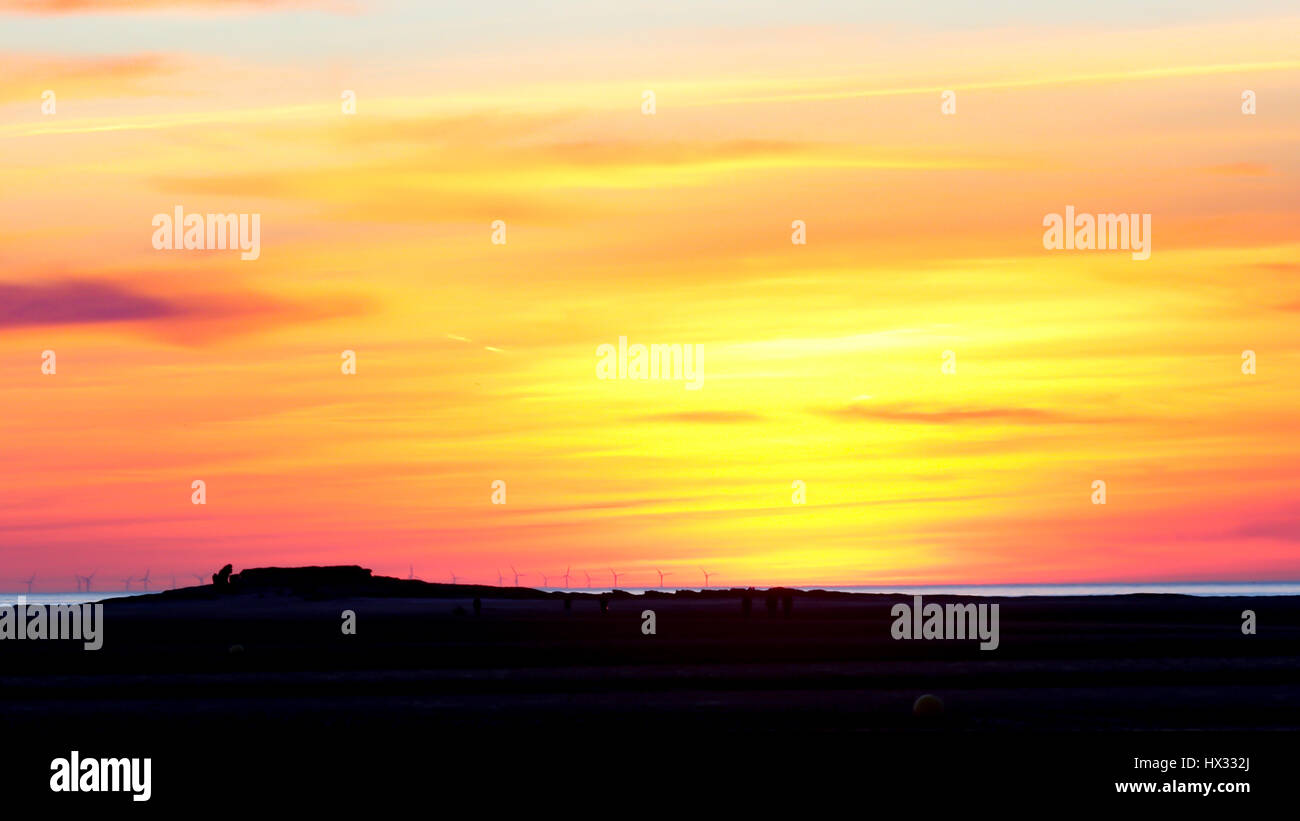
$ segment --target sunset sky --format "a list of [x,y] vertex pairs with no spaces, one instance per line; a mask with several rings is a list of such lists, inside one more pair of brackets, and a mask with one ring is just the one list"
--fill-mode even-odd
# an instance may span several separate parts
[[[669,583],[699,586],[703,566],[723,585],[1296,580],[1300,571],[1300,17],[1293,3],[1088,3],[1073,11],[1036,4],[941,3],[908,10],[875,3],[505,2],[451,12],[441,3],[0,0],[0,590],[37,573],[36,590],[69,590],[73,574],[97,570],[96,590],[144,573],[188,582],[221,566],[359,563],[384,574],[493,583],[513,562],[530,586],[571,568],[639,587],[670,571]],[[155,251],[152,218],[180,206],[188,213],[260,213],[261,258],[242,262],[237,251]],[[1072,205],[1080,213],[1151,213],[1153,253],[1045,251],[1043,217]],[[619,340],[702,345],[703,389],[672,381],[597,380],[596,348]],[[207,505],[191,504],[193,480],[207,482]],[[807,245],[791,244],[793,220],[807,223]],[[357,374],[341,373],[343,350],[356,351]],[[506,221],[507,244],[492,244],[492,221]],[[1107,504],[1092,504],[1094,480],[1107,482]],[[490,503],[496,479],[507,483],[507,504]],[[57,353],[57,374],[41,373],[44,350]],[[342,91],[356,91],[356,114],[341,112]],[[944,90],[956,92],[956,114],[940,113]],[[1244,350],[1257,353],[1257,374],[1242,374]],[[1242,114],[1245,89],[1256,92],[1257,115]],[[792,503],[793,481],[806,482],[806,504]],[[643,91],[655,92],[656,114],[642,114]],[[55,92],[57,112],[42,114],[43,91]],[[942,373],[944,351],[956,353],[956,374]]]

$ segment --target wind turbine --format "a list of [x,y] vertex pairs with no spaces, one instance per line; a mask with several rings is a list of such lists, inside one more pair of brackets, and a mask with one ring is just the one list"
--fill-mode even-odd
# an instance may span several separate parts
[[498,567],[497,569],[498,587],[504,587],[504,577]]
[[570,567],[566,565],[566,570],[563,577],[565,581],[565,589],[569,589],[570,579]]
[[143,588],[146,593],[148,592],[150,579],[150,569],[147,569],[144,575],[141,580],[143,584]]
[[614,583],[614,588],[617,588],[618,584],[619,576],[624,575],[617,572],[610,568],[610,571],[613,577]]
[[516,570],[512,563],[510,567],[514,576],[514,586],[517,587],[519,586],[519,579],[521,574]]
[[130,587],[131,583],[134,579],[133,577],[129,577],[122,580],[125,586],[125,591],[129,592],[131,588]]
[[541,574],[543,581],[542,587],[549,587],[549,576],[545,574]]
[[28,595],[32,594],[32,587],[36,578],[34,573],[26,582]]
[[661,571],[656,568],[656,572],[658,573],[659,577],[659,587],[662,589],[664,586],[664,577],[669,575],[673,575],[673,572],[665,573]]
[[203,574],[192,573],[198,582],[200,586],[206,583],[207,579]]
[[413,565],[414,564],[410,565],[410,569],[408,575],[408,580],[414,580]]
[[702,568],[700,569],[704,576],[704,587],[709,587],[709,581],[712,575],[717,575],[715,574],[711,574]]
[[87,576],[81,577],[85,584],[85,592],[90,594],[91,590],[91,584],[94,577],[97,573],[97,570]]
[[83,577],[77,574],[74,574],[74,579],[76,580],[77,588],[77,592],[81,592],[82,590]]
[[584,571],[584,574],[586,578],[586,583],[587,589],[592,589],[592,584],[591,573]]
[[450,572],[451,582],[452,585],[458,584],[458,576],[452,571]]

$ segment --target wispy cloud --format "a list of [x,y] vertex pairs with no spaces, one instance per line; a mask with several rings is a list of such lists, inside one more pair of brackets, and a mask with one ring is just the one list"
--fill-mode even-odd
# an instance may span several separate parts
[[149,320],[187,314],[188,309],[161,299],[137,293],[113,283],[73,279],[46,283],[0,283],[0,328],[43,325],[67,325]]
[[14,13],[26,15],[61,15],[146,12],[165,11],[194,11],[198,10],[232,12],[267,11],[291,8],[322,8],[342,11],[354,5],[340,0],[95,0],[0,0],[0,13]]
[[1034,425],[1055,424],[1088,424],[1117,420],[1113,419],[1080,416],[1066,412],[1032,407],[995,406],[985,407],[960,406],[954,407],[925,407],[907,404],[884,404],[858,403],[836,408],[819,411],[824,415],[844,420],[881,421],[926,424],[979,424],[1004,423]]
[[696,411],[688,412],[653,414],[631,417],[638,421],[674,422],[700,424],[730,424],[758,422],[764,420],[761,415],[750,412],[712,411]]
[[91,326],[115,323],[127,324],[144,333],[196,345],[217,338],[265,330],[270,328],[361,313],[371,308],[371,300],[358,297],[292,300],[249,291],[227,289],[219,293],[191,293],[184,296],[162,297],[112,282],[73,278],[37,283],[0,283],[0,330],[42,326]]
[[1203,169],[1206,173],[1225,176],[1259,177],[1276,175],[1276,169],[1267,164],[1251,162],[1239,162],[1228,164],[1210,166]]
[[22,55],[10,53],[0,55],[0,102],[30,101],[34,111],[40,105],[42,91],[54,90],[58,100],[98,98],[167,93],[167,89],[150,87],[147,81],[171,76],[180,67],[176,58],[155,54],[108,56]]

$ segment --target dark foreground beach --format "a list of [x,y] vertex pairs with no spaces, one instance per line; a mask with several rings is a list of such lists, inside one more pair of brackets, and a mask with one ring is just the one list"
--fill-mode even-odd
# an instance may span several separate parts
[[[0,644],[0,717],[8,742],[0,761],[10,794],[95,804],[130,802],[124,795],[51,795],[48,789],[50,759],[69,752],[154,758],[153,806],[207,797],[219,803],[253,791],[293,802],[342,796],[489,788],[500,782],[545,789],[552,778],[578,779],[581,795],[666,789],[673,783],[712,783],[721,795],[819,790],[840,793],[983,784],[989,800],[1013,803],[1030,794],[1116,799],[1114,781],[1186,779],[1250,782],[1254,799],[1289,789],[1300,737],[1300,597],[1206,598],[1165,595],[998,599],[999,647],[980,651],[978,641],[895,640],[890,609],[909,596],[780,591],[770,612],[765,591],[722,591],[607,595],[605,613],[597,596],[552,593],[378,579],[362,584],[282,584],[219,590],[211,586],[106,602],[103,649],[86,653],[77,642],[6,641]],[[1251,756],[1250,771],[1136,771],[1132,759],[1197,759]],[[913,703],[925,693],[942,700],[942,713],[918,716]],[[1257,635],[1241,632],[1244,610],[1256,613]],[[344,610],[355,613],[355,635],[343,634]],[[926,604],[975,601],[968,597],[925,597]],[[654,611],[655,635],[642,632],[646,610]],[[1197,801],[1241,801],[1241,796],[1212,795]]]

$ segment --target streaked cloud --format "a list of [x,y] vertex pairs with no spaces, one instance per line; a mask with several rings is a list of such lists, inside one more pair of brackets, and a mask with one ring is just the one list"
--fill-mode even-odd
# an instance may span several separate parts
[[763,417],[755,413],[739,411],[694,411],[677,413],[651,414],[635,417],[636,421],[653,422],[673,422],[703,424],[725,424],[750,423],[762,421]]
[[163,55],[147,54],[124,56],[94,56],[24,55],[9,53],[0,55],[0,103],[29,101],[34,112],[39,110],[42,91],[55,90],[56,99],[71,100],[165,93],[170,91],[156,81],[172,76],[179,68],[176,60]]
[[72,278],[28,283],[0,282],[0,330],[45,326],[92,326],[110,323],[123,323],[153,335],[194,343],[300,323],[362,313],[371,307],[370,299],[356,297],[291,301],[250,291],[197,292],[184,296],[163,296],[142,292],[114,282]]
[[822,411],[825,415],[845,420],[878,421],[945,425],[1001,423],[1033,425],[1064,424],[1091,424],[1116,420],[1075,415],[1063,411],[1029,407],[923,407],[906,404],[880,404],[865,402]]
[[125,13],[140,13],[164,11],[203,11],[244,12],[316,7],[342,10],[352,6],[345,0],[0,0],[0,13],[13,13],[29,15],[59,15]]
[[164,300],[136,293],[111,283],[75,279],[43,283],[0,283],[0,328],[39,325],[66,325],[94,323],[150,320],[185,314],[187,310]]

